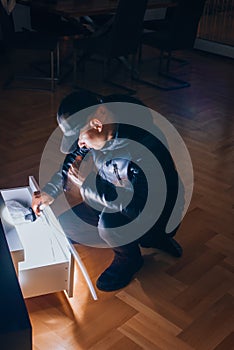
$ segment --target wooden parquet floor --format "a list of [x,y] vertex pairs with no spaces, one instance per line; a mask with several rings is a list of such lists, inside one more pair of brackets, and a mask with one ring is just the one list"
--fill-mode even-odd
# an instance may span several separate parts
[[[234,216],[234,65],[232,60],[196,51],[182,53],[191,63],[178,70],[184,78],[191,82],[190,88],[167,92],[153,89],[142,85],[134,85],[137,89],[137,96],[153,109],[165,116],[177,129],[183,138],[190,152],[194,169],[194,192],[189,209],[176,236],[184,250],[183,257],[178,259],[156,250],[150,249],[142,250],[145,262],[143,267],[127,287],[117,292],[106,293],[97,291],[99,301],[93,301],[79,269],[75,269],[75,288],[74,297],[68,300],[62,292],[25,300],[33,328],[33,350],[119,350],[123,349],[136,350],[140,349],[155,350],[234,350],[234,291],[233,274],[234,252],[233,246]],[[67,81],[57,87],[56,93],[19,90],[0,90],[1,169],[0,188],[26,186],[30,174],[37,178],[41,153],[50,134],[56,126],[56,110],[62,97],[72,89],[68,76]],[[89,272],[93,282],[112,260],[112,250],[76,246]],[[93,90],[105,94],[119,91],[103,85],[94,74],[99,75],[98,63],[92,62],[86,72],[83,84]],[[12,66],[17,62],[16,58],[11,56],[11,61],[1,56],[1,83],[7,76]],[[149,63],[146,67],[153,76],[154,70]]]

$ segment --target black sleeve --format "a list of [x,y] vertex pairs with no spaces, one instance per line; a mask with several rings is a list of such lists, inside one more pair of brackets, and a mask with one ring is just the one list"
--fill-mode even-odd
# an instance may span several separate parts
[[48,183],[44,186],[42,190],[51,196],[51,197],[56,198],[65,190],[66,190],[66,186],[68,170],[75,160],[77,156],[82,156],[82,160],[89,151],[88,149],[85,149],[77,147],[77,148],[74,152],[69,154],[66,156],[63,164],[57,172],[53,175]]

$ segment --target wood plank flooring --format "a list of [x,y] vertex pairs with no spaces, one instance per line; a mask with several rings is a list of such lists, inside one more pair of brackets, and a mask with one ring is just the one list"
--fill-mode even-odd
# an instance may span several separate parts
[[[234,214],[234,65],[232,60],[196,51],[181,54],[191,63],[183,68],[173,67],[181,76],[191,82],[190,88],[167,92],[129,82],[127,73],[122,74],[129,85],[137,89],[137,96],[150,107],[165,116],[177,129],[183,138],[190,152],[194,169],[195,184],[193,197],[188,211],[177,234],[177,238],[185,250],[183,256],[179,260],[157,250],[141,249],[146,263],[130,284],[120,291],[108,293],[97,291],[99,301],[93,301],[81,273],[77,267],[75,271],[75,290],[74,297],[68,300],[62,292],[29,299],[26,302],[33,328],[33,350],[118,350],[123,349],[136,350],[140,349],[155,350],[234,350],[234,291],[233,274],[234,252],[233,248]],[[64,83],[58,86],[55,93],[35,91],[15,90],[0,90],[0,135],[1,167],[0,188],[14,187],[27,185],[28,175],[34,175],[37,179],[40,158],[47,139],[56,126],[56,111],[61,98],[73,89],[68,75]],[[76,246],[94,282],[112,259],[112,250]],[[100,80],[100,63],[90,62],[84,76],[79,83],[92,90],[105,94],[121,91],[102,84]],[[6,79],[13,66],[17,66],[17,59],[11,55],[9,61],[5,56],[1,56],[0,79],[1,83]],[[150,60],[142,63],[141,69],[144,74],[153,75],[156,63]],[[147,58],[153,56],[154,52],[149,51]]]

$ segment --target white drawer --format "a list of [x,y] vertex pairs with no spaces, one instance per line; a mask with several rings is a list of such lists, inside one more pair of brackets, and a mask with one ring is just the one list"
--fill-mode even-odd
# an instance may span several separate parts
[[43,215],[33,222],[14,225],[10,214],[7,207],[7,200],[17,200],[31,207],[32,194],[34,190],[29,186],[27,187],[1,190],[2,203],[1,214],[2,223],[8,244],[18,276],[23,295],[26,298],[63,290],[67,291],[69,296],[72,296],[74,267],[73,261],[73,257],[69,249],[68,243],[64,233],[50,207],[44,209],[45,216]]

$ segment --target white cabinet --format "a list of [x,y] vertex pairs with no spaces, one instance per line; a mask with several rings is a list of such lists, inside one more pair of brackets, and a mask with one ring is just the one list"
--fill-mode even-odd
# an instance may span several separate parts
[[64,233],[50,207],[44,208],[44,214],[37,218],[34,222],[19,224],[14,224],[7,206],[8,200],[14,200],[19,201],[25,205],[30,207],[34,184],[31,177],[30,184],[28,187],[1,190],[1,217],[3,227],[7,241],[17,273],[23,295],[26,298],[63,290],[66,290],[70,297],[73,293],[73,269],[74,271],[73,257]]

